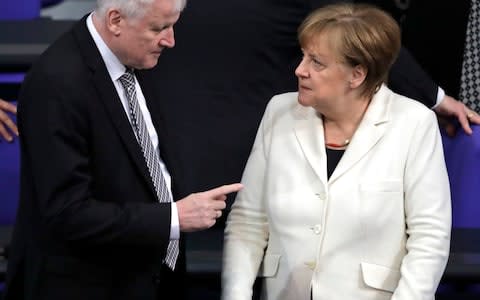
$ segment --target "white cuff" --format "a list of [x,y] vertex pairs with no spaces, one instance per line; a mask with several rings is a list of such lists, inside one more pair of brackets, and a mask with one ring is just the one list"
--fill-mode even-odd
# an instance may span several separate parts
[[443,100],[445,96],[446,95],[444,90],[439,86],[438,89],[436,103],[432,108],[433,109],[435,109]]
[[171,221],[170,240],[178,240],[180,237],[179,218],[178,215],[177,207],[175,202],[172,202],[171,205]]

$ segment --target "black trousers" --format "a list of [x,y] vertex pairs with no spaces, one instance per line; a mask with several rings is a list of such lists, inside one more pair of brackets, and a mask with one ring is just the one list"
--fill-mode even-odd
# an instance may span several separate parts
[[177,271],[173,271],[164,264],[162,264],[161,269],[159,274],[154,277],[155,284],[157,285],[157,299],[162,300],[167,299],[165,295],[174,293],[175,299],[182,300],[186,300],[188,293],[188,289],[186,281],[186,275],[183,270]]

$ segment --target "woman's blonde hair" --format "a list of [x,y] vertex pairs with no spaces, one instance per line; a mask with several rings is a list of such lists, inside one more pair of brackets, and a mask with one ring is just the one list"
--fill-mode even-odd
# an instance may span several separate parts
[[327,37],[329,45],[338,56],[340,61],[351,66],[363,66],[367,71],[367,75],[361,87],[363,95],[371,97],[387,79],[388,72],[399,53],[401,45],[401,36],[400,29],[396,21],[386,12],[372,5],[360,4],[341,3],[324,6],[310,13],[299,27],[298,34],[299,43],[303,47],[315,45],[320,34]]

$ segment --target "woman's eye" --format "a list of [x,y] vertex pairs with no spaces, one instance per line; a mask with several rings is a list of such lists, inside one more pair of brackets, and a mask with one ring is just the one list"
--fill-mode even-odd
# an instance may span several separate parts
[[323,69],[324,65],[323,63],[322,63],[318,60],[314,58],[311,58],[311,62],[313,67],[318,70],[321,69]]

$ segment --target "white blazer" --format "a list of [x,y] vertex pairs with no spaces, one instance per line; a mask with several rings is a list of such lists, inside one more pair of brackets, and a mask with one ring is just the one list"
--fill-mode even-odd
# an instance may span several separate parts
[[225,233],[222,279],[222,300],[252,299],[252,287],[258,274],[263,280],[262,299],[275,300],[308,300],[312,291],[313,300],[368,300],[372,299],[419,300],[434,299],[435,292],[445,268],[449,253],[451,224],[451,209],[449,184],[437,120],[433,112],[417,102],[394,93],[384,85],[375,95],[349,145],[331,177],[327,180],[327,162],[322,118],[313,109],[300,106],[297,102],[297,93],[287,93],[276,96],[270,101],[263,118],[242,179],[244,187],[238,194],[228,218]]

